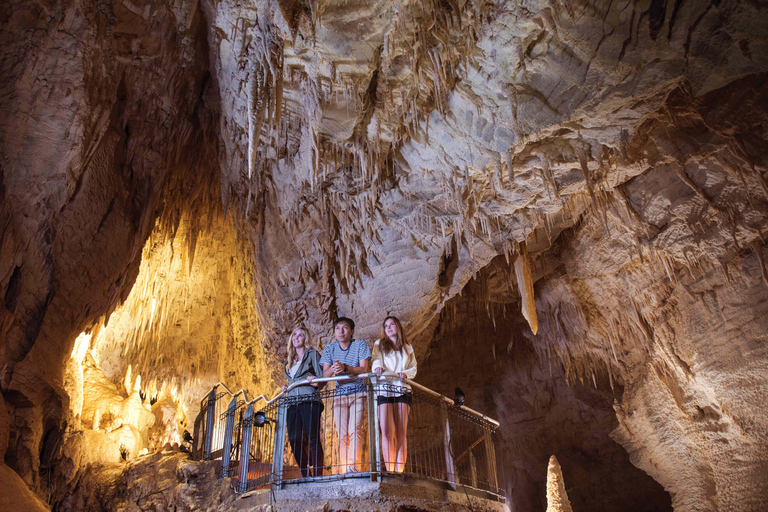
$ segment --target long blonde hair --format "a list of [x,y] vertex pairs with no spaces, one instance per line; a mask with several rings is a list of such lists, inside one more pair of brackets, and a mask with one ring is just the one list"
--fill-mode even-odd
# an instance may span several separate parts
[[311,343],[310,338],[309,332],[304,326],[297,327],[289,336],[287,342],[288,348],[288,357],[287,361],[286,368],[289,369],[293,366],[298,358],[296,350],[292,342],[293,337],[298,331],[302,331],[305,335],[304,348],[305,352],[310,349],[314,349]]
[[393,343],[387,335],[384,326],[387,320],[393,320],[397,328],[397,334],[396,338],[399,346],[399,351],[403,351],[408,343],[400,320],[396,317],[391,315],[386,317],[382,324],[381,337],[379,343],[383,354],[387,354],[398,351]]

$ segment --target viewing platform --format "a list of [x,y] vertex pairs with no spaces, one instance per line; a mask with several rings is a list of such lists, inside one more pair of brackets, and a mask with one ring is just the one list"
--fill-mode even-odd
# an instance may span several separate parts
[[[313,403],[321,409],[319,451],[324,455],[317,468],[308,464],[302,471],[293,450],[306,451],[306,437],[292,447],[286,436],[287,418],[292,407],[308,402],[307,395],[289,396],[295,387],[310,385],[305,381],[296,383],[272,399],[263,395],[249,400],[244,390],[234,393],[223,384],[217,384],[202,401],[200,412],[195,423],[193,459],[215,461],[220,478],[230,477],[233,491],[239,494],[238,509],[248,510],[271,506],[273,510],[315,510],[327,504],[334,510],[439,510],[449,505],[455,510],[507,511],[505,496],[500,488],[496,452],[498,422],[413,381],[404,380],[401,388],[390,383],[398,378],[395,374],[366,373],[351,379],[347,376],[317,378],[315,384],[355,380],[365,383],[354,396],[345,395],[345,400],[356,401],[364,408],[362,424],[357,440],[362,444],[361,457],[355,467],[346,466],[339,458],[339,441],[333,416],[333,401],[340,398],[333,389],[324,389],[314,396]],[[376,395],[387,394],[409,395],[410,409],[407,433],[408,455],[402,472],[391,471],[394,465],[382,452]]]

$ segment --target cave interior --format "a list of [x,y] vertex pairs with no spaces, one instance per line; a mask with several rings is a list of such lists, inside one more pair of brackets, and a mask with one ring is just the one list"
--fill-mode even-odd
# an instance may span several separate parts
[[217,381],[255,395],[276,393],[282,384],[287,339],[296,326],[305,326],[317,348],[330,344],[337,316],[355,318],[355,337],[373,344],[387,315],[400,317],[419,361],[418,382],[447,396],[461,386],[469,406],[498,420],[501,481],[511,511],[567,510],[548,503],[548,461],[555,455],[572,511],[763,512],[768,505],[768,274],[763,250],[768,226],[768,3],[749,0],[122,0],[9,0],[0,5],[0,359],[0,508],[10,510],[227,510],[235,505],[225,488],[202,492],[203,469],[180,450],[208,391]]

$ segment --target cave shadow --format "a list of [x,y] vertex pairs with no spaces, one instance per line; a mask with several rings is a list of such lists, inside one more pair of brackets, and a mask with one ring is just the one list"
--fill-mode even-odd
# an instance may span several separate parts
[[546,479],[549,456],[555,454],[562,467],[566,489],[574,511],[672,512],[671,497],[659,483],[631,463],[627,451],[611,438],[610,434],[619,424],[613,409],[614,400],[620,400],[624,389],[614,381],[612,388],[606,375],[597,375],[596,384],[567,383],[562,365],[558,361],[542,359],[535,349],[536,338],[532,335],[513,294],[504,292],[503,280],[508,278],[495,263],[486,268],[446,305],[438,323],[425,360],[419,367],[419,381],[438,392],[449,395],[457,385],[466,392],[466,405],[500,420],[498,456],[510,510],[546,511]]

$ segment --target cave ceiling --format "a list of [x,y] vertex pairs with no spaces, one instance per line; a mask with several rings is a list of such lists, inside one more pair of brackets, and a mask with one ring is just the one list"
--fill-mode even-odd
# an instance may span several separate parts
[[[743,3],[726,8],[692,3],[670,8],[652,3],[394,2],[201,4],[209,21],[210,63],[218,85],[222,201],[235,202],[244,213],[259,259],[275,278],[259,305],[283,332],[299,321],[307,322],[324,334],[324,327],[336,313],[361,318],[359,333],[372,337],[377,334],[379,316],[392,312],[408,317],[412,334],[429,339],[429,326],[445,301],[456,295],[476,271],[500,254],[513,258],[523,243],[531,254],[548,250],[563,229],[575,226],[583,214],[601,215],[608,236],[607,209],[618,202],[634,217],[621,222],[649,251],[660,250],[659,257],[687,263],[693,258],[729,261],[738,248],[755,241],[763,213],[745,204],[743,190],[765,186],[755,173],[744,173],[750,158],[733,132],[749,133],[762,122],[756,118],[739,128],[708,120],[726,112],[709,112],[702,97],[743,76],[766,68],[757,7]],[[739,107],[745,113],[764,102],[758,86],[744,84],[758,95]],[[701,204],[720,194],[725,207],[702,212]],[[730,99],[733,107],[749,93]],[[695,197],[687,205],[668,205]],[[740,174],[728,181],[722,172]]]

